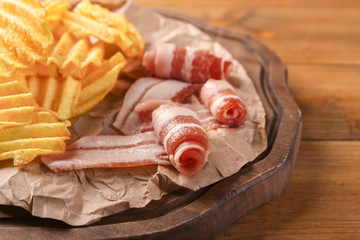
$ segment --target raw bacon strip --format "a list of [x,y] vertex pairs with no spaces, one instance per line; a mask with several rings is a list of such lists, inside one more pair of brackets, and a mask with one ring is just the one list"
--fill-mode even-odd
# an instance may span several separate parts
[[206,132],[200,125],[195,113],[189,109],[177,106],[169,105],[161,105],[160,107],[153,111],[152,116],[155,133],[161,140],[172,164],[179,172],[185,175],[193,175],[200,171],[207,161],[207,151],[208,141]]
[[199,103],[191,103],[193,104],[188,104],[184,105],[196,113],[200,122],[201,125],[206,131],[215,130],[219,128],[228,128],[228,125],[223,124],[216,119],[211,113],[209,109],[204,105]]
[[245,107],[241,100],[236,93],[234,89],[227,81],[223,80],[217,80],[209,79],[203,86],[200,92],[200,98],[203,103],[209,108],[211,113],[215,116],[217,120],[231,127],[236,127],[242,124],[246,120],[246,116],[247,112]]
[[142,122],[138,114],[134,110],[137,105],[149,99],[161,99],[159,100],[167,99],[176,102],[181,102],[190,95],[201,88],[201,84],[192,84],[181,82],[174,80],[163,80],[155,78],[141,78],[134,82],[127,92],[124,98],[124,102],[122,107],[113,124],[115,128],[119,129],[126,135],[139,133],[139,130],[142,124]]
[[204,105],[199,102],[197,102],[186,104],[178,104],[173,102],[169,100],[161,100],[149,99],[139,104],[135,107],[135,111],[140,117],[143,123],[140,129],[141,132],[153,131],[152,118],[152,112],[156,109],[162,105],[173,105],[185,107],[190,109],[195,112],[199,120],[202,127],[207,131],[211,130],[215,130],[219,128],[228,128],[228,126],[220,122],[213,116],[208,108]]
[[210,78],[219,80],[224,79],[229,75],[232,70],[232,64],[231,62],[215,56],[209,53],[209,51],[190,47],[182,47],[170,43],[166,44],[162,44],[146,52],[145,53],[143,59],[143,65],[156,76],[162,78],[168,78],[180,80],[193,83],[204,83]]
[[81,138],[77,141],[67,147],[66,151],[62,154],[42,156],[42,161],[48,168],[55,172],[84,169],[89,168],[122,167],[140,166],[152,164],[171,165],[171,164],[163,147],[154,132],[148,132],[141,134],[128,136],[114,135],[109,135],[87,136]]

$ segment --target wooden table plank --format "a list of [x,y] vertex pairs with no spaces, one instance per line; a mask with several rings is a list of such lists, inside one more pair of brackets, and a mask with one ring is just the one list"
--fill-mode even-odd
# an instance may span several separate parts
[[360,80],[360,71],[359,67],[351,65],[334,65],[288,64],[289,76],[289,87],[300,107],[303,113],[304,118],[303,139],[313,139],[324,140],[328,139],[347,140],[360,140]]
[[276,239],[358,239],[360,232],[359,224],[360,220],[360,210],[359,206],[360,192],[360,161],[354,161],[360,157],[360,141],[302,141],[297,161],[292,178],[287,190],[277,199],[241,219],[230,227],[227,231],[220,235],[217,239],[229,240],[241,236],[241,239],[261,239],[265,240]]

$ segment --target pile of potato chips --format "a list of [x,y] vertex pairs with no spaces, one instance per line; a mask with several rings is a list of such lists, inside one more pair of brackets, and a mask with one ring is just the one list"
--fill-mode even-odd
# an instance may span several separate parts
[[41,3],[36,0],[0,0],[0,150],[0,160],[13,158],[15,166],[30,162],[38,155],[58,153],[65,151],[65,145],[64,140],[70,138],[70,134],[67,128],[70,124],[69,119],[80,115],[89,110],[102,100],[116,85],[120,71],[125,65],[127,60],[141,59],[144,52],[144,42],[138,31],[127,19],[124,15],[113,13],[99,5],[94,4],[86,0],[79,3],[71,11],[71,6],[67,2],[60,0],[48,0]]

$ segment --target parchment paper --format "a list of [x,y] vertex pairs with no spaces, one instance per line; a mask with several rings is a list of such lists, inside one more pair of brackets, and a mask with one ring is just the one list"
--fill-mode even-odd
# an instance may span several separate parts
[[[235,173],[243,166],[254,159],[265,150],[267,143],[265,131],[265,112],[259,97],[251,80],[246,73],[242,65],[232,58],[230,53],[208,36],[192,25],[179,21],[165,18],[151,10],[140,7],[129,1],[121,9],[116,10],[124,12],[139,30],[146,42],[147,48],[162,42],[172,42],[183,46],[187,45],[208,49],[217,56],[227,58],[233,61],[235,68],[229,79],[244,102],[247,108],[248,114],[245,124],[236,129],[219,129],[208,132],[209,142],[209,161],[200,173],[192,177],[181,175],[171,166],[154,166],[106,169],[90,169],[78,171],[71,171],[57,174],[50,171],[38,161],[22,167],[14,167],[9,164],[3,164],[0,169],[0,204],[21,206],[36,216],[61,220],[71,225],[86,225],[99,220],[103,217],[132,208],[138,208],[146,206],[150,201],[159,199],[164,195],[179,187],[184,187],[194,190],[207,186]],[[77,135],[106,133],[117,134],[108,126],[112,124],[113,113],[105,117],[97,116],[94,110],[73,123],[72,134]],[[121,99],[114,99],[108,107],[106,101],[100,104],[96,109],[110,107],[109,114],[120,107]],[[105,124],[105,129],[100,128]]]

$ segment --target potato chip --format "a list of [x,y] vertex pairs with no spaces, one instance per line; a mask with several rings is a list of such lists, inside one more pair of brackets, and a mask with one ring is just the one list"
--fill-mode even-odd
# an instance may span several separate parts
[[0,129],[2,129],[9,126],[18,126],[28,124],[32,121],[32,115],[36,108],[37,107],[31,106],[27,106],[25,107],[21,107],[8,109],[4,109],[0,110]]
[[75,36],[68,32],[65,32],[61,37],[54,47],[52,52],[47,61],[47,65],[54,64],[58,67],[58,74],[63,77],[65,77],[86,69],[87,66],[91,64],[96,66],[100,66],[102,64],[104,55],[104,48],[103,43],[91,44],[89,38],[85,37],[78,39]]
[[111,44],[113,43],[120,47],[121,51],[128,57],[133,58],[142,58],[144,50],[144,42],[134,26],[128,21],[124,15],[113,13],[99,5],[93,4],[85,0],[78,4],[75,8],[73,12],[64,12],[62,22],[69,31],[78,36],[93,36],[107,43]]
[[53,36],[44,19],[45,15],[45,11],[42,5],[38,1],[34,0],[23,1],[19,0],[0,0],[0,36],[2,36],[0,40],[0,77],[11,77],[17,68],[23,68],[31,66],[37,61],[41,62],[47,59],[48,52],[53,43]]
[[72,111],[76,105],[80,94],[81,87],[81,83],[70,76],[65,78],[61,78],[34,76],[29,76],[27,79],[27,83],[30,90],[34,95],[39,105],[44,108],[53,110],[57,114],[60,119],[68,119],[72,117]]
[[70,133],[68,129],[69,121],[60,121],[52,111],[39,108],[34,96],[25,85],[16,80],[3,83],[0,83],[0,160],[13,158],[15,165],[25,164],[33,160],[36,156],[45,154],[58,153],[65,151],[65,139],[70,138]]
[[71,6],[70,5],[69,3],[62,0],[47,0],[41,3],[44,6],[46,14],[45,17],[45,21],[49,24],[51,24],[53,22],[60,22],[62,15],[65,11],[69,10]]
[[141,55],[144,51],[145,46],[143,38],[135,27],[126,17],[126,16],[120,13],[114,13],[105,8],[104,8],[99,5],[90,3],[91,2],[86,0],[79,3],[74,10],[75,13],[79,13],[82,15],[97,21],[126,34],[132,41],[137,52]]
[[116,84],[118,75],[121,68],[125,65],[125,61],[121,53],[119,52],[106,62],[102,67],[88,75],[85,79],[81,80],[82,87],[78,101],[77,105],[73,112],[73,116],[77,116],[84,113],[89,110],[102,100],[114,87]]
[[42,138],[22,139],[6,142],[0,142],[0,160],[5,160],[10,158],[14,158],[14,165],[20,165],[28,163],[34,159],[38,155],[61,153],[65,151],[66,147],[63,136],[56,138]]
[[61,94],[54,103],[54,111],[56,111],[61,119],[68,119],[72,117],[73,115],[73,110],[77,104],[81,91],[81,86],[80,82],[69,76],[61,83],[61,87],[62,89]]
[[118,52],[104,63],[100,68],[92,72],[83,79],[80,80],[82,85],[82,88],[84,88],[91,83],[102,77],[105,74],[115,67],[116,65],[120,65],[120,69],[122,69],[125,65],[126,61],[123,55],[119,52]]
[[15,95],[7,96],[0,97],[0,110],[3,109],[14,108],[26,106],[36,106],[37,104],[32,94],[30,93],[25,93],[23,94],[19,94]]

